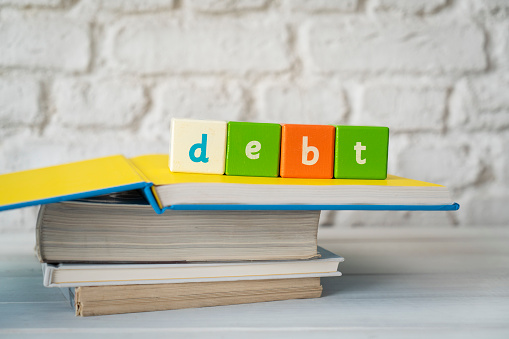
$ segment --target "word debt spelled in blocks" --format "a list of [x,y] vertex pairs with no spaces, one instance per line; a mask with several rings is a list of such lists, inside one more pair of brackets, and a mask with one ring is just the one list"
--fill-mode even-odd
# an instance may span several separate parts
[[385,179],[387,175],[387,167],[389,132],[388,127],[313,125],[284,124],[240,122],[208,121],[181,119],[172,119],[169,167],[172,172],[179,172],[249,176],[304,178]]

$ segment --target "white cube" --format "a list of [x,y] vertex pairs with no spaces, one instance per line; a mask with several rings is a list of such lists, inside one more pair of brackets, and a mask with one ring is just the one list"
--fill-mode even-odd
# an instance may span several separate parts
[[171,122],[171,135],[170,148],[169,167],[172,172],[204,173],[209,174],[224,174],[225,166],[225,157],[227,137],[227,122],[223,121],[215,121],[180,119],[173,118]]

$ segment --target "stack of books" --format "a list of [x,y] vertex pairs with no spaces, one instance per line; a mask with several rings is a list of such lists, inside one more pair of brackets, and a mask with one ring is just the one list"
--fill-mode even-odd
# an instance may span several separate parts
[[37,254],[43,265],[44,285],[48,287],[69,287],[77,316],[83,316],[234,304],[253,302],[317,297],[321,295],[320,277],[341,275],[337,270],[341,258],[316,246],[319,211],[168,211],[160,215],[156,214],[141,194],[136,191],[73,201],[49,204],[41,207],[37,225]]
[[456,210],[459,206],[451,201],[447,189],[443,186],[392,176],[382,180],[262,178],[179,173],[167,171],[168,155],[151,155],[128,159],[120,155],[0,176],[2,191],[11,193],[0,196],[0,210],[42,204],[37,223],[37,254],[43,264],[44,286],[69,288],[77,316],[84,316],[173,309],[316,297],[321,297],[320,277],[340,276],[337,268],[343,258],[317,246],[317,233],[320,211],[328,209],[383,210]]

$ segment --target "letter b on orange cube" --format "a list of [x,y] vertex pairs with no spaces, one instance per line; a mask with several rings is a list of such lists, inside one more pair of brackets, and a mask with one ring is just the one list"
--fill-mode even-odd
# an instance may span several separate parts
[[305,125],[287,124],[282,126],[281,137],[281,158],[280,173],[281,177],[296,178],[333,178],[335,130],[334,126],[320,125]]

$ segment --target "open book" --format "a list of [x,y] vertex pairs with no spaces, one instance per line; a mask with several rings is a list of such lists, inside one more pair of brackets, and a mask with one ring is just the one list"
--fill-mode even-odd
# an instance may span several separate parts
[[157,213],[163,213],[165,209],[187,210],[359,210],[457,210],[460,205],[453,203],[445,186],[390,175],[384,180],[275,178],[179,173],[173,173],[168,169],[168,155],[147,155],[128,159],[120,155],[102,158],[7,174],[0,176],[0,211],[34,205],[79,199],[112,193],[140,189],[150,204]]

